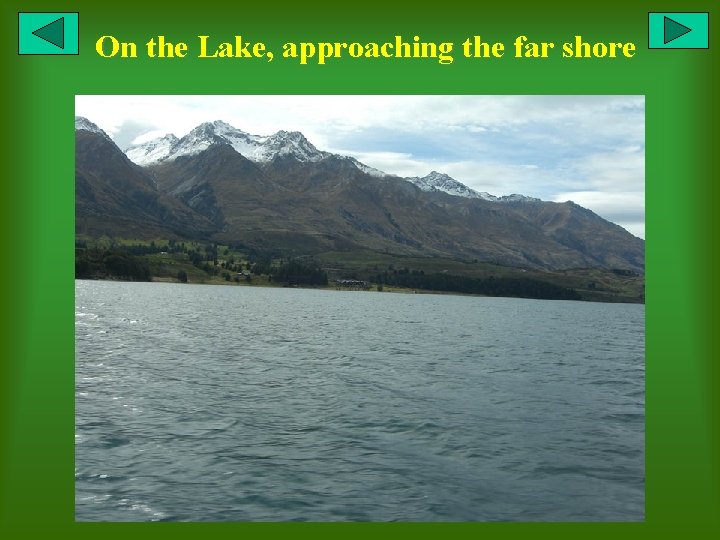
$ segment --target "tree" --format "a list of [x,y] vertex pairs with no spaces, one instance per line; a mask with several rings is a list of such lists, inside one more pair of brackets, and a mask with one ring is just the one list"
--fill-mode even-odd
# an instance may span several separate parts
[[328,281],[327,273],[314,261],[302,261],[298,259],[284,261],[276,268],[271,269],[271,277],[278,281],[284,282],[290,285],[327,285]]
[[187,273],[183,270],[179,270],[177,274],[177,279],[182,283],[187,283],[188,281],[188,277]]

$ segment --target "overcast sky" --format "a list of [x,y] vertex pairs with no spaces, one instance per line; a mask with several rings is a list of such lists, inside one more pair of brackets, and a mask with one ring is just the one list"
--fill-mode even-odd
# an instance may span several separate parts
[[203,121],[222,120],[246,132],[266,136],[281,129],[301,131],[318,149],[352,156],[373,167],[399,176],[423,176],[434,170],[445,173],[474,189],[500,195],[518,193],[558,202],[572,200],[644,239],[644,204],[645,102],[642,96],[194,96],[76,96],[76,115],[84,116],[106,131],[121,148],[169,133],[181,137]]

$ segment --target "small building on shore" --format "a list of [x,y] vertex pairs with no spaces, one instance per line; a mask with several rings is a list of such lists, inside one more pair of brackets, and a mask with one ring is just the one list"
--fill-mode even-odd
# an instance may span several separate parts
[[341,290],[369,290],[370,286],[369,282],[364,281],[360,280],[350,279],[335,279],[336,289]]

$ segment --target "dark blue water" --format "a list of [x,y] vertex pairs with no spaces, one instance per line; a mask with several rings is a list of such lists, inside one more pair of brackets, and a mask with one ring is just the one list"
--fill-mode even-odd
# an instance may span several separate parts
[[76,519],[84,521],[404,520],[433,521],[644,520],[644,306],[494,298],[167,284],[76,281]]

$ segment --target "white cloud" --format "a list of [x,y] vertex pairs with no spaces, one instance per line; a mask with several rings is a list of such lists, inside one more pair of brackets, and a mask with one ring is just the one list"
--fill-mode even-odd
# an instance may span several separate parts
[[152,130],[136,137],[130,143],[134,145],[145,143],[157,138],[162,137],[168,134],[168,132],[163,130]]
[[644,190],[644,168],[645,162],[644,149],[637,147],[624,147],[612,152],[607,152],[592,154],[567,161],[564,165],[572,176],[576,177],[580,183],[590,186],[597,190],[612,191],[625,191],[630,187],[636,190]]
[[644,99],[640,96],[350,96],[343,95],[273,96],[86,96],[76,96],[76,113],[88,117],[107,131],[114,132],[127,118],[140,119],[181,136],[203,121],[222,119],[246,131],[263,134],[283,129],[304,128],[308,131],[356,131],[368,128],[385,128],[397,131],[437,130],[446,127],[455,131],[484,132],[491,129],[537,123],[575,126],[579,132],[593,126],[587,133],[589,137],[643,130],[627,111],[644,108]]
[[329,151],[343,155],[349,155],[370,166],[387,173],[404,177],[409,176],[424,176],[430,172],[427,168],[429,162],[416,159],[410,153],[394,152],[359,152],[348,149],[334,149],[330,148]]
[[636,236],[644,238],[645,234],[645,227],[644,192],[631,191],[619,192],[584,191],[558,193],[553,200],[559,202],[572,201],[621,226]]

